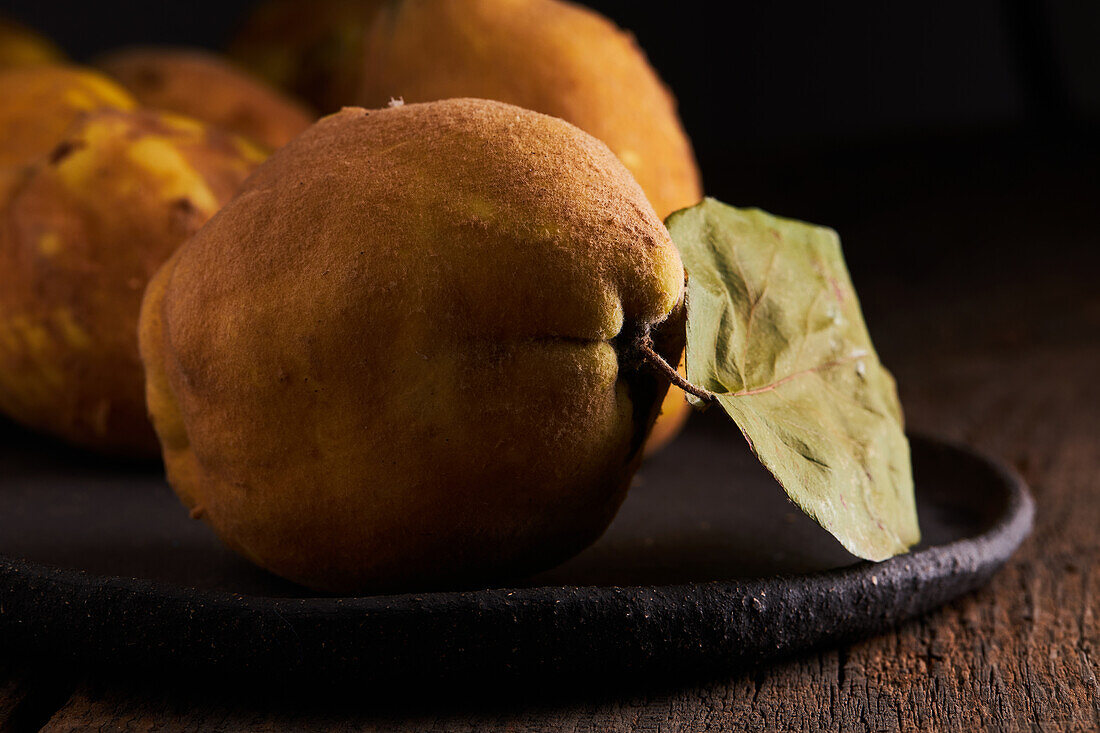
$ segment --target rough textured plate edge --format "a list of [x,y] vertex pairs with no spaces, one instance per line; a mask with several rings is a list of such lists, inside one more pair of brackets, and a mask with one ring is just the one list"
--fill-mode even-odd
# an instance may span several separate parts
[[[147,581],[96,576],[0,558],[0,637],[7,649],[83,663],[138,669],[175,665],[182,672],[317,683],[394,684],[415,679],[513,678],[520,676],[703,672],[730,669],[883,630],[981,586],[1003,565],[1031,530],[1035,506],[1022,479],[1009,469],[962,446],[937,439],[915,437],[924,447],[981,465],[1005,490],[1005,506],[998,520],[981,534],[887,560],[804,576],[656,587],[549,587],[324,599],[278,599],[222,594],[167,587]],[[37,613],[48,603],[52,614]]]

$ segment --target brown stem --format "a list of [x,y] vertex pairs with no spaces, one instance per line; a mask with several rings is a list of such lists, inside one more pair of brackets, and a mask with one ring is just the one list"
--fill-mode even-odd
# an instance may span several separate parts
[[666,377],[670,382],[684,391],[707,403],[717,402],[717,395],[709,391],[696,386],[688,381],[658,353],[654,350],[649,332],[647,328],[643,333],[637,347],[647,364],[652,368]]

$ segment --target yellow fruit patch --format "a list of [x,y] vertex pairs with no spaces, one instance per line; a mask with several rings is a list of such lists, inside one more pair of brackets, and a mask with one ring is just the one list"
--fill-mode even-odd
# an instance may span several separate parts
[[98,74],[89,72],[82,75],[82,81],[86,88],[97,97],[94,108],[107,107],[128,111],[137,108],[137,103],[129,93],[109,79]]
[[40,236],[38,243],[38,249],[41,254],[47,257],[52,257],[56,255],[61,251],[62,245],[62,241],[60,235],[56,232],[49,232]]
[[132,163],[154,175],[161,184],[161,195],[167,200],[186,198],[200,210],[211,216],[219,207],[217,199],[203,178],[187,161],[176,146],[167,140],[150,136],[138,140],[129,148],[128,155]]
[[168,127],[176,131],[186,133],[193,135],[197,138],[201,138],[205,133],[207,129],[205,125],[197,120],[184,116],[165,112],[160,113],[160,120]]
[[92,344],[92,338],[76,320],[69,309],[59,308],[53,313],[53,322],[64,341],[73,347],[79,349],[88,349]]
[[238,153],[251,165],[255,165],[265,161],[269,153],[258,145],[243,137],[234,135],[233,139],[234,145]]
[[642,156],[634,150],[628,149],[624,149],[619,151],[617,156],[624,165],[633,172],[642,167],[643,161]]

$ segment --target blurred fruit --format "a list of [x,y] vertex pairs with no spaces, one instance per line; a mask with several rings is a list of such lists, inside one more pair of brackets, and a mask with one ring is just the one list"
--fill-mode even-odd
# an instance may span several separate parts
[[64,63],[66,59],[64,53],[49,40],[25,27],[7,19],[0,18],[0,69]]
[[342,592],[401,587],[448,586],[508,577],[550,566],[583,549],[604,531],[624,497],[666,385],[631,350],[644,330],[656,325],[658,350],[674,363],[683,346],[683,268],[668,234],[630,174],[601,142],[559,119],[486,100],[451,100],[375,111],[349,108],[316,124],[262,164],[240,193],[161,269],[147,290],[139,328],[150,410],[163,445],[169,479],[185,504],[229,545],[270,571],[314,588]]
[[191,49],[135,48],[112,53],[101,59],[97,65],[127,88],[143,106],[183,114],[245,136],[274,149],[280,147],[309,126],[316,117],[305,107],[229,62],[212,53]]
[[241,33],[230,47],[230,54],[259,76],[311,103],[326,113],[352,103],[355,93],[356,67],[368,25],[386,0],[317,0],[306,5],[294,0],[270,0],[262,3],[253,11]]
[[54,66],[40,66],[31,68],[0,70],[0,166],[20,166],[36,162],[55,148],[68,128],[84,113],[100,109],[131,110],[137,107],[137,101],[123,88],[97,72],[76,67]]
[[21,172],[0,212],[0,409],[21,423],[87,447],[120,454],[156,454],[157,444],[144,407],[143,375],[137,349],[136,328],[142,292],[149,277],[183,240],[195,232],[234,192],[263,155],[248,142],[192,120],[168,114],[103,110],[82,117],[55,145],[52,152]]
[[[646,444],[645,453],[649,455],[663,448],[675,438],[683,428],[692,410],[683,391],[677,387],[671,385],[661,404],[659,416]],[[682,377],[685,373],[685,367],[682,360],[677,370]]]

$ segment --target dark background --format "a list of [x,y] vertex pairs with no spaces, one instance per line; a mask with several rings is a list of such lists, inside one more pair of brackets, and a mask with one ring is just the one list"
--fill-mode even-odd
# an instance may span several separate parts
[[[887,3],[881,0],[645,3],[628,0],[594,0],[588,3],[633,32],[678,98],[684,123],[694,142],[709,194],[738,205],[757,205],[779,213],[834,226],[841,231],[855,276],[868,267],[910,277],[948,262],[958,267],[1001,267],[1032,240],[1017,237],[1002,249],[983,239],[983,221],[1001,211],[1035,210],[1035,220],[1087,220],[1100,192],[1100,135],[1100,2],[1086,0],[938,0]],[[50,2],[46,0],[4,0],[4,12],[48,34],[79,60],[113,47],[133,43],[180,43],[222,48],[251,4],[250,0],[198,0],[194,2]],[[914,226],[914,219],[932,218],[946,206],[960,231],[938,238],[935,225]],[[1094,239],[1085,237],[1080,253],[1092,253]]]
[[[680,99],[684,119],[704,161],[732,146],[784,146],[792,143],[835,144],[860,139],[883,139],[929,132],[1011,129],[1025,125],[1078,126],[1100,119],[1100,3],[1085,0],[933,0],[925,2],[884,2],[880,0],[644,3],[629,0],[594,0],[587,2],[633,32]],[[7,12],[53,37],[78,59],[118,45],[143,42],[186,43],[222,48],[251,4],[250,0],[175,2],[51,2],[47,0],[4,0]]]

